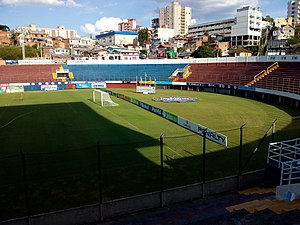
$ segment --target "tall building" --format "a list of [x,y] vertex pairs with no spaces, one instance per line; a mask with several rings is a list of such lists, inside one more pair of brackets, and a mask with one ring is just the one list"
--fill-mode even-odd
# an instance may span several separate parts
[[175,35],[186,35],[188,32],[188,28],[191,24],[192,11],[190,7],[183,7],[177,2],[173,1],[170,5],[164,8],[160,9],[159,22],[160,27],[170,28],[175,30]]
[[133,19],[128,19],[128,21],[126,22],[122,22],[118,24],[119,31],[132,31],[136,29],[137,27],[136,23],[136,19],[132,18]]
[[67,39],[67,38],[70,39],[77,37],[77,31],[72,29],[65,29],[65,27],[63,26],[59,26],[56,28],[38,28],[35,24],[31,24],[28,26],[22,26],[16,27],[16,29],[15,30],[20,33],[37,32],[45,33],[47,35],[51,37],[61,37]]
[[288,2],[287,17],[292,17],[292,22],[293,24],[291,25],[296,26],[294,25],[300,24],[300,1],[298,0],[292,0]]
[[236,24],[232,26],[231,34],[231,38],[232,46],[254,46],[259,45],[260,40],[262,31],[262,14],[259,8],[258,8],[247,6],[236,10],[238,11],[237,12],[236,17]]

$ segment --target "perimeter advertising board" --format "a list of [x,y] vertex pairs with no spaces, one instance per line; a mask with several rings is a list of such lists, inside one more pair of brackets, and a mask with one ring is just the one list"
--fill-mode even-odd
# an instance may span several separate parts
[[41,90],[44,91],[56,91],[57,89],[57,85],[41,85]]
[[197,124],[193,122],[180,117],[178,117],[178,123],[179,125],[200,135],[203,136],[205,135],[206,138],[212,141],[222,145],[227,146],[227,136],[224,135],[206,127],[199,124]]

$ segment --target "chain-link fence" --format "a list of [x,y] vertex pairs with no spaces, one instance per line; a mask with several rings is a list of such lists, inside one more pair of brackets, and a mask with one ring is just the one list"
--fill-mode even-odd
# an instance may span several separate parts
[[[229,130],[219,131],[230,138],[227,147],[216,144],[203,137],[196,134],[189,133],[185,135],[177,136],[162,135],[159,137],[141,141],[133,141],[121,144],[105,144],[100,141],[92,147],[83,148],[75,150],[44,153],[22,153],[0,158],[0,221],[15,217],[27,216],[84,205],[100,203],[112,200],[181,186],[195,183],[199,183],[228,176],[241,174],[245,172],[263,168],[266,162],[267,144],[273,140],[278,140],[287,136],[282,137],[280,131],[281,121],[276,121],[278,133],[274,134],[274,124],[268,124],[262,128],[255,129],[246,125]],[[253,142],[253,136],[258,134],[263,138]],[[290,137],[295,134],[286,134],[288,129],[283,132]]]

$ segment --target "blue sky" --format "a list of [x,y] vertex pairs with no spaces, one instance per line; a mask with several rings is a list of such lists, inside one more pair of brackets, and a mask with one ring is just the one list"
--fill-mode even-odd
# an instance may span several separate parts
[[[88,33],[97,34],[101,31],[109,29],[117,29],[117,23],[125,20],[129,18],[136,18],[138,26],[151,26],[151,19],[158,17],[159,9],[168,5],[173,1],[169,0],[119,0],[89,0],[85,1],[81,0],[0,0],[0,24],[8,25],[12,30],[17,26],[26,26],[30,24],[35,24],[39,27],[56,27],[63,24],[67,29],[77,29],[79,36],[87,36]],[[180,4],[192,8],[192,16],[194,24],[222,19],[234,18],[237,7],[238,8],[246,5],[259,6],[264,16],[269,15],[272,17],[286,17],[287,7],[288,0],[179,0]]]

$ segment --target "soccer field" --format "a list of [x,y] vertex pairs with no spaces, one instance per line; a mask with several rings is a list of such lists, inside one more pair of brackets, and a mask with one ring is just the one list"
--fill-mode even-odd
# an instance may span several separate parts
[[[92,90],[69,90],[52,92],[30,92],[0,95],[0,141],[1,145],[0,160],[0,218],[25,215],[22,165],[20,151],[24,153],[26,162],[31,209],[33,214],[98,202],[97,142],[99,142],[102,156],[103,184],[104,199],[108,200],[158,190],[159,186],[160,156],[160,137],[163,133],[165,178],[167,188],[201,181],[202,177],[201,155],[202,151],[202,138],[179,126],[139,107],[116,97],[110,97],[120,106],[110,107],[102,107],[92,102]],[[299,111],[243,98],[210,93],[169,90],[158,90],[155,95],[136,94],[133,89],[113,89],[113,91],[129,96],[217,131],[228,136],[228,146],[226,147],[207,141],[207,178],[212,179],[237,173],[240,126],[246,124],[243,137],[244,147],[243,162],[247,159],[276,118],[275,140],[279,140],[298,137],[300,129]],[[162,96],[186,96],[199,98],[197,102],[185,103],[171,103],[153,102],[152,98]],[[253,157],[245,171],[264,167],[266,152],[266,142],[264,147]]]

